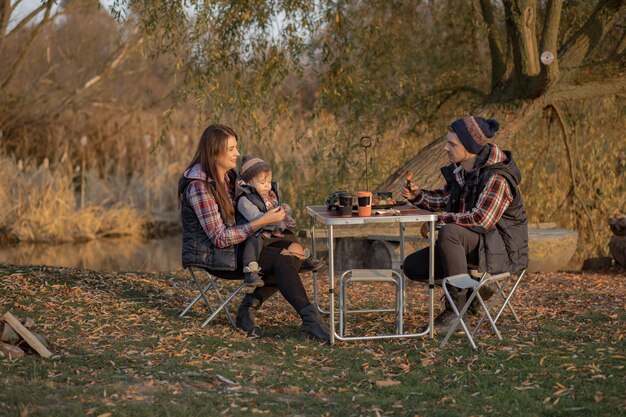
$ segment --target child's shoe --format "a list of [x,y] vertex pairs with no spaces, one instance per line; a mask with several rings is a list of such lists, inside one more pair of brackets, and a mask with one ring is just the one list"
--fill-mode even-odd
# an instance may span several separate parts
[[264,281],[260,277],[260,268],[257,262],[251,262],[243,268],[244,276],[244,283],[248,286],[255,287],[259,287],[264,286]]

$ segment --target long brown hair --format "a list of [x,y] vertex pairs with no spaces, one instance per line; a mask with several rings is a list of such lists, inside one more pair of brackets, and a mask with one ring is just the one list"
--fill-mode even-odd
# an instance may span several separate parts
[[[190,168],[199,163],[202,170],[213,182],[209,181],[205,182],[207,188],[217,203],[222,217],[226,223],[234,223],[235,213],[232,201],[225,187],[224,183],[225,179],[221,178],[217,175],[217,158],[221,153],[226,152],[229,137],[234,137],[238,142],[238,137],[232,128],[219,124],[212,124],[206,128],[201,136],[196,152],[188,168]],[[234,186],[235,175],[230,178],[231,184],[229,185]]]

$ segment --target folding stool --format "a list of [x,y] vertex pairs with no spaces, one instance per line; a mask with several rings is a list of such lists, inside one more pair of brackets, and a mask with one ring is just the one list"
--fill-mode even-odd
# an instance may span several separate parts
[[[201,298],[205,301],[212,313],[210,315],[202,324],[203,328],[222,310],[224,310],[232,326],[236,328],[236,324],[228,309],[228,305],[233,298],[242,291],[245,286],[243,282],[231,293],[224,299],[220,292],[218,281],[219,278],[212,275],[207,271],[203,269],[197,269],[205,272],[208,278],[208,283],[206,286],[202,287],[192,267],[189,267],[188,270],[193,280],[195,285],[200,292],[180,314],[179,317],[183,317]],[[219,304],[215,309],[207,296],[207,291],[211,290],[215,298]]]
[[[513,275],[507,272],[502,274],[492,275],[485,273],[481,275],[479,280],[474,279],[468,274],[461,274],[448,277],[443,280],[442,285],[446,297],[456,317],[441,344],[441,348],[447,343],[450,337],[456,330],[460,324],[470,343],[473,349],[478,349],[473,338],[481,327],[486,317],[499,340],[503,339],[496,325],[497,321],[506,307],[508,308],[517,322],[520,322],[518,317],[510,302],[510,300],[518,286],[526,270],[522,270],[517,276],[508,294],[506,294],[505,289],[506,284]],[[484,313],[471,333],[463,319],[475,297],[477,298],[482,308]],[[467,299],[465,304],[459,312],[448,290],[448,285],[461,289],[472,290],[472,294]],[[485,303],[479,292],[482,287],[490,284],[493,283],[497,286],[497,291],[488,307]],[[493,319],[490,312],[491,312],[496,303],[501,298],[504,300]]]
[[[390,269],[353,269],[344,272],[340,277],[339,322],[339,334],[343,338],[347,321],[347,313],[387,312],[395,312],[396,322],[396,330],[397,334],[401,334],[403,330],[402,327],[402,287],[401,283],[402,277],[397,271]],[[351,283],[357,282],[363,282],[367,283],[378,282],[385,282],[392,283],[395,288],[395,307],[392,309],[388,308],[376,309],[363,309],[347,310],[347,286]]]

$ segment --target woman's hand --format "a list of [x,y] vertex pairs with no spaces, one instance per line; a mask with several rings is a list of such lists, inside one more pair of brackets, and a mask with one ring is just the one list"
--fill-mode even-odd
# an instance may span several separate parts
[[419,186],[411,184],[409,187],[405,186],[402,191],[402,196],[406,198],[408,201],[412,201],[416,199],[419,195],[421,191],[419,187]]
[[266,213],[259,219],[263,222],[262,227],[269,226],[273,226],[278,224],[284,220],[286,214],[283,207],[278,207],[270,210]]
[[278,207],[268,211],[259,218],[249,223],[254,231],[257,231],[264,228],[268,226],[274,226],[280,223],[285,217],[285,212],[282,207]]

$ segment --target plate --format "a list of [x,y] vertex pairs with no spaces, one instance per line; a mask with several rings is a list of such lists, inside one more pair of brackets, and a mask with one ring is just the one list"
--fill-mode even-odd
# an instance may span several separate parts
[[[377,205],[379,204],[373,205],[372,204],[372,208],[373,210],[380,209],[389,209],[395,207],[401,206],[407,204],[407,200],[401,200],[399,201],[395,201],[397,202],[393,204]],[[353,205],[353,210],[358,210],[358,206],[357,205]]]

